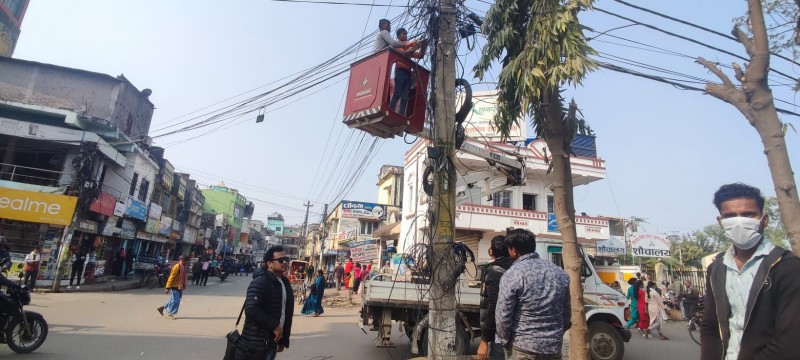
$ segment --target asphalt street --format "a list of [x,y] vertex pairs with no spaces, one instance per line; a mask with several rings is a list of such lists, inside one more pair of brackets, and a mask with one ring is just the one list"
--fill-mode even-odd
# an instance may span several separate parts
[[[49,323],[50,333],[43,346],[25,359],[221,359],[225,348],[224,334],[232,330],[242,303],[249,278],[233,276],[223,283],[213,277],[206,287],[190,286],[185,293],[177,321],[158,315],[156,308],[168,299],[161,289],[138,289],[109,293],[83,293],[33,294],[33,300],[29,310],[41,313]],[[313,318],[295,315],[291,345],[279,358],[313,360],[350,359],[409,359],[408,339],[395,330],[393,336],[397,347],[392,349],[376,348],[373,343],[376,333],[370,332],[364,334],[357,326],[357,307],[343,308],[328,308],[321,317]],[[692,342],[682,324],[668,324],[664,333],[673,340],[644,339],[637,334],[626,347],[625,360],[699,359],[699,346]],[[0,358],[15,358],[10,349],[0,344]]]

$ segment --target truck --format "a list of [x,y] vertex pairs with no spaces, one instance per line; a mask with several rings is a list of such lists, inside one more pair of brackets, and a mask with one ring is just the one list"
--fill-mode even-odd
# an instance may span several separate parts
[[[429,285],[423,280],[402,281],[389,274],[375,274],[365,285],[362,295],[362,305],[359,324],[362,330],[368,329],[379,333],[376,342],[378,347],[395,347],[391,340],[392,322],[397,322],[410,340],[412,353],[423,356],[428,352],[427,319],[429,300]],[[597,360],[619,360],[623,358],[625,342],[630,340],[631,332],[625,328],[624,311],[626,304],[624,295],[606,285],[602,282],[587,255],[581,250],[583,261],[582,277],[584,293],[584,305],[588,326],[588,338],[591,358]],[[456,288],[457,311],[455,345],[456,352],[463,355],[468,353],[474,340],[480,338],[480,281],[476,278],[469,278],[462,275]],[[543,240],[536,243],[536,252],[541,256],[562,267],[562,242]]]

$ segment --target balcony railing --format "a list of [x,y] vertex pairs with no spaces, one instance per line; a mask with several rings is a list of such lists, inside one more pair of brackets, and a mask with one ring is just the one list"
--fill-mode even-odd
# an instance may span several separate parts
[[59,186],[59,179],[61,176],[62,172],[10,164],[0,163],[0,180],[4,180],[34,185],[48,186],[55,187]]

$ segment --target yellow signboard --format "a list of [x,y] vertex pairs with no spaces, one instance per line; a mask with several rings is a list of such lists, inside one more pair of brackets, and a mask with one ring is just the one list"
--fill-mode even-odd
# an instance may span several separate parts
[[70,225],[77,201],[77,197],[34,192],[5,188],[0,188],[0,218],[12,219],[30,222],[51,224],[56,225]]

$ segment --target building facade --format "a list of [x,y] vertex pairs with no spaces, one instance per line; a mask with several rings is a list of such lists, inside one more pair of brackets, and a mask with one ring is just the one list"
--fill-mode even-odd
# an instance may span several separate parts
[[21,32],[21,25],[30,0],[0,0],[0,56],[8,57],[12,57],[18,39]]

